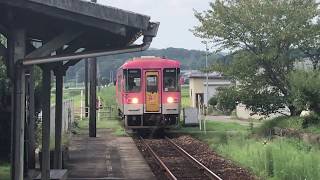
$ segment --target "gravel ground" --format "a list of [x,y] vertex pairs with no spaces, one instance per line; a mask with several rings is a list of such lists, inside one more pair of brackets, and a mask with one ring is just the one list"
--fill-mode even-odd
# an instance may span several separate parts
[[[172,140],[203,164],[210,169],[224,180],[253,180],[258,178],[256,177],[247,170],[243,168],[241,168],[236,165],[231,161],[224,158],[212,151],[208,145],[200,141],[189,136],[185,136],[176,137],[172,139]],[[152,170],[156,177],[160,180],[164,180],[168,179],[164,174],[164,172],[157,164],[151,155],[146,148],[139,139],[135,139],[135,142],[138,148],[141,152],[145,158]]]
[[236,165],[231,161],[224,158],[212,151],[208,145],[198,140],[193,138],[190,136],[184,136],[186,135],[171,139],[191,155],[211,170],[223,179],[226,180],[252,180],[257,179],[254,175],[247,170]]
[[168,180],[168,179],[164,173],[164,172],[156,162],[153,157],[149,152],[145,146],[140,139],[134,138],[134,140],[138,148],[142,154],[152,170],[157,179],[162,180]]
[[146,139],[145,141],[153,150],[174,175],[177,179],[200,180],[209,180],[208,176],[204,174],[202,170],[200,170],[195,166],[173,146],[170,142],[165,139]]

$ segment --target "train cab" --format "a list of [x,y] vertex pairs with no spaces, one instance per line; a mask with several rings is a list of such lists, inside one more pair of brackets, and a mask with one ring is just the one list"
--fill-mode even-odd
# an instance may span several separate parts
[[117,88],[117,101],[119,113],[124,119],[124,123],[127,128],[135,129],[140,128],[155,128],[176,126],[179,121],[181,99],[179,79],[180,79],[180,64],[178,61],[153,57],[154,58],[147,57],[149,58],[138,58],[127,62],[119,68],[117,75],[117,80],[116,84]]

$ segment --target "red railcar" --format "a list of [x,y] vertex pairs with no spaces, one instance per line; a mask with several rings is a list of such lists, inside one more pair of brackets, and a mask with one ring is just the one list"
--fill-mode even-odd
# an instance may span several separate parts
[[179,121],[181,100],[180,85],[180,62],[173,60],[155,57],[141,57],[128,61],[119,68],[117,72],[116,91],[117,101],[119,113],[124,120],[125,127],[133,129],[144,128],[159,128],[176,126]]

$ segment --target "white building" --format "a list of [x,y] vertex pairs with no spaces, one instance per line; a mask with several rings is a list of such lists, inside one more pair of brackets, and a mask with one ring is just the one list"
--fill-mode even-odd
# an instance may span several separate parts
[[189,90],[192,106],[193,107],[198,107],[199,102],[202,104],[207,104],[209,99],[217,94],[217,88],[222,87],[230,86],[232,83],[231,81],[224,77],[219,73],[213,72],[215,73],[209,73],[208,76],[208,100],[206,98],[206,74],[201,72],[192,72],[189,76]]

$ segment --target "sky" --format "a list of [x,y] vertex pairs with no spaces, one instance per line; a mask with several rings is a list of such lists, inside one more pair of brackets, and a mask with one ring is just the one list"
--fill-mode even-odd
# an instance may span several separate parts
[[193,35],[193,33],[189,31],[196,25],[198,25],[198,21],[194,16],[193,9],[199,11],[203,11],[209,9],[209,3],[213,0],[98,0],[98,3],[123,9],[150,16],[152,22],[160,22],[160,25],[157,37],[152,42],[151,48],[158,48],[158,49],[171,47],[180,48],[201,50],[205,50],[205,45],[201,43],[201,39],[198,38]]

